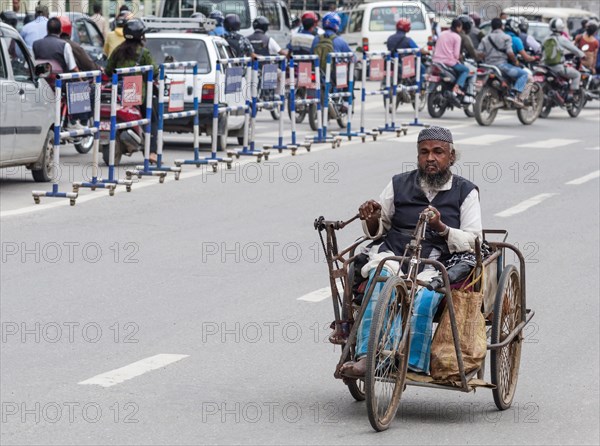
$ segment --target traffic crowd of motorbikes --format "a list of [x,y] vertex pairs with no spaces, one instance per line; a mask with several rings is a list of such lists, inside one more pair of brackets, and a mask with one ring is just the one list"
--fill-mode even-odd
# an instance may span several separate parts
[[[389,107],[396,107],[406,102],[422,111],[426,108],[431,118],[441,118],[447,110],[460,109],[483,126],[492,124],[499,110],[514,110],[523,124],[532,124],[538,117],[546,118],[555,106],[564,109],[573,117],[577,117],[587,101],[599,99],[600,79],[598,73],[598,22],[591,19],[572,40],[565,30],[565,25],[560,18],[552,19],[549,24],[551,33],[542,43],[527,34],[528,22],[522,17],[495,18],[491,23],[491,31],[487,36],[479,30],[480,17],[474,13],[453,19],[450,29],[442,32],[435,31],[426,47],[421,48],[410,38],[411,22],[403,17],[396,22],[396,32],[388,38],[386,45],[391,54],[403,49],[419,49],[421,60],[421,90],[401,88],[416,85],[417,76],[403,76],[399,69],[397,95],[394,99],[389,88]],[[105,67],[90,58],[78,44],[70,40],[72,25],[67,15],[46,19],[47,36],[40,32],[36,41],[26,41],[36,59],[51,62],[54,73],[99,69],[103,70],[102,108],[101,121],[109,121],[110,75],[118,68],[156,64],[148,50],[144,47],[146,27],[142,20],[135,17],[124,7],[116,19],[116,29],[106,36],[105,52],[108,59]],[[254,33],[246,38],[240,34],[240,18],[235,14],[224,15],[218,10],[209,15],[216,21],[216,28],[210,32],[227,40],[235,56],[246,57],[277,55],[289,56],[315,54],[322,60],[321,67],[323,71],[327,54],[331,52],[353,52],[339,33],[342,21],[338,14],[330,12],[321,17],[314,11],[303,12],[286,48],[282,48],[268,34],[269,22],[266,17],[257,17],[253,22]],[[347,99],[339,98],[330,102],[327,114],[343,129],[354,111],[348,109]],[[143,131],[134,127],[123,135],[129,154],[143,149]],[[317,109],[315,104],[299,105],[296,111],[296,122],[300,123],[308,116],[311,129],[317,130]],[[93,124],[92,113],[68,116],[63,106],[63,125],[71,129]],[[144,114],[141,108],[119,108],[117,120],[131,121],[142,119]],[[83,136],[72,141],[79,152],[84,153],[92,148],[93,136]],[[150,162],[156,163],[156,119],[153,119]],[[296,99],[315,97],[315,89],[297,88]],[[16,27],[16,18],[8,11],[2,13],[2,21]],[[273,119],[279,119],[279,109],[270,108]],[[49,14],[41,8],[35,15]]]

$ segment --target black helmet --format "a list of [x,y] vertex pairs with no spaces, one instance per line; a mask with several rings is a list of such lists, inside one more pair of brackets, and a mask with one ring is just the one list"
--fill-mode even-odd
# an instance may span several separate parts
[[523,17],[521,17],[519,21],[519,30],[523,33],[527,33],[529,28],[529,24],[527,20]]
[[467,34],[469,33],[473,25],[473,20],[467,15],[460,15],[458,18],[460,21],[462,25],[462,30]]
[[224,19],[224,27],[226,31],[231,32],[236,32],[240,30],[241,26],[241,22],[240,17],[236,14],[228,14]]
[[0,20],[5,23],[6,23],[14,28],[16,28],[18,23],[18,19],[17,14],[13,11],[8,10],[1,13],[0,14]]
[[508,19],[507,20],[505,24],[505,29],[506,29],[512,32],[517,35],[520,33],[519,24],[520,24],[518,19],[516,18],[512,18],[512,17]]
[[123,34],[126,40],[140,40],[143,38],[146,31],[146,27],[144,23],[141,19],[136,18],[132,18],[126,22],[124,27]]
[[125,11],[121,13],[120,13],[115,20],[115,26],[118,27],[123,28],[130,17],[132,17],[130,12],[129,11]]
[[263,16],[259,16],[254,19],[252,26],[253,25],[254,30],[259,30],[259,29],[265,32],[267,32],[270,24],[269,20],[265,17]]

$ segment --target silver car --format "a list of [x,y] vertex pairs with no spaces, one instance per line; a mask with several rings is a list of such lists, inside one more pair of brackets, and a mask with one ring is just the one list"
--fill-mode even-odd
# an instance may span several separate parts
[[8,25],[0,23],[0,168],[24,165],[31,170],[34,180],[38,182],[47,182],[53,178],[53,147],[54,93],[43,77],[51,73],[48,63],[35,66],[24,42],[16,30]]

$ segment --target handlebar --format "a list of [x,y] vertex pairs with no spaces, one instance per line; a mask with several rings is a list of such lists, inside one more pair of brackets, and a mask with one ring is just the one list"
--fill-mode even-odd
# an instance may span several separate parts
[[332,229],[337,230],[343,229],[346,226],[351,223],[355,220],[359,218],[358,212],[354,217],[346,221],[331,221],[325,220],[323,216],[321,216],[314,221],[314,228],[320,231],[324,230],[328,227],[334,228]]

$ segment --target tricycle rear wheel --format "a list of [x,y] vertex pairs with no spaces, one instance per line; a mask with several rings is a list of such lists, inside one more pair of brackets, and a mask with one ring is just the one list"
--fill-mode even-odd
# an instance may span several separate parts
[[373,315],[370,331],[367,354],[367,364],[365,380],[366,397],[369,420],[373,428],[377,431],[383,431],[388,429],[396,414],[404,387],[408,364],[408,358],[410,343],[410,322],[411,304],[409,300],[409,293],[403,280],[396,276],[391,276],[387,280],[383,289],[379,296]]
[[[509,265],[503,271],[499,281],[494,307],[491,340],[492,345],[505,340],[521,321],[522,317],[521,293],[519,273],[515,265]],[[511,343],[500,349],[492,350],[490,359],[491,381],[497,387],[492,391],[496,406],[501,410],[507,410],[511,405],[515,394],[519,370],[522,342],[522,335],[518,334]]]

